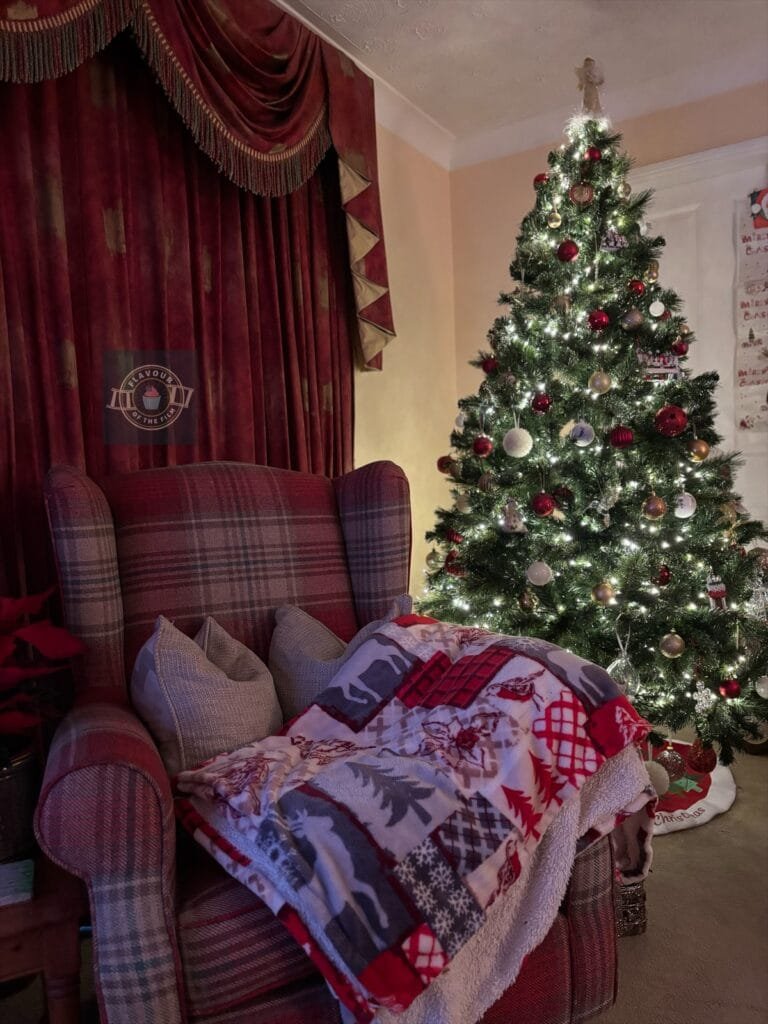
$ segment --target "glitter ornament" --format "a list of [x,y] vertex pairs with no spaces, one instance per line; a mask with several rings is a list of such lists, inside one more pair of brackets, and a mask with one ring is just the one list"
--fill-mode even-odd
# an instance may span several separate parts
[[642,506],[642,513],[645,518],[654,521],[661,519],[668,512],[667,503],[662,497],[652,494],[644,502]]
[[592,186],[585,182],[580,182],[570,187],[568,194],[571,201],[578,206],[585,206],[592,202],[594,195],[594,190]]
[[754,688],[757,694],[763,699],[768,700],[768,676],[764,675],[757,679],[754,684]]
[[656,413],[654,422],[656,428],[659,433],[666,437],[674,437],[680,435],[686,429],[688,422],[688,418],[686,412],[678,406],[674,405],[668,405],[663,407]]
[[674,506],[674,516],[679,519],[689,519],[695,514],[697,507],[697,502],[695,497],[687,492],[682,492],[676,496]]
[[717,755],[714,749],[710,746],[704,746],[698,737],[686,751],[685,758],[690,769],[696,772],[703,774],[711,773],[717,765]]
[[629,281],[628,286],[629,291],[634,295],[640,297],[644,295],[646,290],[646,287],[642,280],[638,279],[633,279]]
[[652,785],[658,797],[664,796],[669,789],[671,782],[668,774],[663,766],[655,761],[646,761],[644,764]]
[[493,357],[487,357],[482,360],[481,367],[484,373],[488,375],[496,372],[499,367],[499,363],[497,359]]
[[543,518],[551,515],[557,506],[557,503],[552,495],[542,491],[534,495],[531,499],[531,507],[536,515]]
[[523,428],[518,427],[510,429],[505,435],[502,442],[504,450],[509,457],[519,458],[527,456],[530,452],[533,446],[533,439],[530,433]]
[[463,535],[457,531],[449,527],[446,531],[446,539],[449,543],[458,544],[462,543],[464,539]]
[[539,604],[538,598],[530,590],[526,590],[519,597],[518,602],[521,610],[527,613],[533,612]]
[[623,653],[609,665],[606,670],[611,677],[623,691],[630,699],[636,695],[641,685],[641,681],[638,673],[626,653]]
[[549,181],[549,174],[545,172],[540,172],[534,177],[533,182],[534,187],[538,187],[545,184]]
[[684,758],[676,751],[671,747],[667,747],[658,754],[654,759],[655,763],[660,764],[666,772],[671,782],[674,782],[682,778],[686,773],[686,764]]
[[432,550],[426,555],[426,566],[431,571],[435,571],[443,565],[443,559],[439,552]]
[[650,304],[649,309],[650,314],[655,318],[659,318],[665,313],[666,308],[660,300],[656,300]]
[[458,560],[460,554],[453,548],[446,556],[444,567],[445,571],[450,574],[458,577],[462,577],[466,576],[466,571]]
[[645,319],[641,311],[635,307],[633,307],[622,315],[619,321],[621,328],[627,332],[631,332],[639,329],[644,324]]
[[594,309],[588,315],[588,324],[591,330],[595,332],[600,332],[606,329],[610,323],[610,318],[607,312],[601,309]]
[[526,577],[531,584],[537,586],[544,586],[551,582],[554,575],[550,566],[546,563],[542,561],[533,561],[526,571]]
[[696,683],[694,701],[694,706],[697,714],[707,714],[717,702],[717,697],[711,690],[699,681]]
[[531,402],[531,409],[538,414],[543,414],[548,411],[552,404],[552,399],[547,393],[538,393],[533,398]]
[[612,379],[609,374],[602,370],[598,370],[591,375],[588,381],[589,389],[599,395],[607,393],[612,388]]
[[656,260],[650,260],[647,268],[643,276],[647,283],[653,283],[657,282],[659,274],[659,262]]
[[684,639],[678,633],[673,630],[662,638],[659,644],[659,649],[664,656],[669,659],[675,659],[679,657],[684,653],[686,646]]
[[577,447],[587,447],[595,440],[595,432],[593,427],[587,422],[582,420],[577,422],[571,429],[569,433],[570,439],[575,443]]
[[477,485],[480,490],[484,492],[490,492],[496,484],[496,479],[493,474],[485,472],[477,479]]
[[611,431],[609,435],[609,441],[612,446],[618,449],[624,449],[632,445],[634,441],[634,435],[631,429],[622,425],[617,425]]
[[604,581],[595,585],[592,589],[591,596],[594,601],[599,604],[606,605],[615,598],[615,590],[611,583]]
[[562,218],[560,214],[557,210],[552,210],[549,214],[547,218],[547,223],[550,228],[555,229],[560,227],[562,223]]
[[450,474],[456,461],[451,455],[444,455],[439,457],[436,464],[439,471],[445,474]]
[[678,338],[671,344],[671,350],[676,356],[680,357],[684,356],[688,353],[689,347],[688,343],[683,338]]
[[510,500],[504,508],[502,520],[500,524],[500,528],[504,533],[511,534],[526,534],[528,531],[516,500]]
[[662,564],[659,568],[657,574],[652,581],[657,586],[662,587],[667,586],[671,580],[671,570],[666,564]]
[[566,239],[558,246],[557,253],[558,259],[562,262],[572,262],[576,260],[579,254],[579,247],[576,242],[570,239]]
[[736,699],[741,693],[741,686],[738,680],[733,678],[723,681],[718,688],[721,695],[724,699]]
[[688,458],[695,463],[701,463],[707,458],[710,452],[710,446],[704,439],[694,438],[687,443]]
[[476,455],[482,458],[485,458],[489,456],[493,449],[493,443],[490,437],[486,435],[480,435],[473,441],[473,450]]
[[624,180],[619,183],[617,187],[617,193],[620,198],[625,200],[628,199],[632,192],[632,188],[628,181]]

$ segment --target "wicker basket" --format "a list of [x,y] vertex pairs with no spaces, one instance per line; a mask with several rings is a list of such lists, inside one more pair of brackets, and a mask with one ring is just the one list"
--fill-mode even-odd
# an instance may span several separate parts
[[644,882],[640,881],[633,883],[618,885],[617,906],[617,931],[619,936],[631,936],[644,933],[647,927],[646,898]]
[[39,772],[37,759],[33,751],[29,750],[13,756],[10,765],[0,769],[0,862],[20,859],[27,855],[34,849],[35,843],[32,820],[38,793]]

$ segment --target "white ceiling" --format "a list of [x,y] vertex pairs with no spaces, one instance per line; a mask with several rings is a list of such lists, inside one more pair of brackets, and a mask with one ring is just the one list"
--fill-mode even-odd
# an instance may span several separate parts
[[701,98],[768,78],[768,0],[277,0],[282,5],[353,57],[377,82],[377,118],[447,166],[456,166],[549,142],[560,135],[563,123],[580,102],[574,70],[588,54],[599,60],[605,72],[604,105],[614,121]]

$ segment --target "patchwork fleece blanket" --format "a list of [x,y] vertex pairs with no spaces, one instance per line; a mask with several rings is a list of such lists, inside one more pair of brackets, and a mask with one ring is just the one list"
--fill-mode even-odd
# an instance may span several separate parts
[[[542,939],[557,913],[579,837],[583,846],[624,822],[626,874],[642,873],[650,863],[647,809],[655,799],[634,748],[649,729],[604,671],[547,642],[443,624],[418,616],[405,616],[388,623],[355,651],[319,698],[278,735],[218,757],[177,777],[181,821],[230,873],[263,898],[314,960],[355,1022],[474,1021],[493,1000],[488,992],[457,1018],[444,997],[463,975],[470,989],[475,962],[504,958],[503,988],[512,981],[524,955]],[[538,863],[539,878],[551,875],[540,907],[532,905]],[[528,906],[513,939],[510,946],[510,923]],[[600,768],[609,786],[595,786]]]

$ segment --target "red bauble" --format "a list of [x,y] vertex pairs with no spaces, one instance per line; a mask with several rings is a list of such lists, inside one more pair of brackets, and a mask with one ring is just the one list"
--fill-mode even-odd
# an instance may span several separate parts
[[712,747],[705,747],[702,743],[700,739],[696,739],[687,750],[685,757],[690,768],[694,771],[700,773],[711,773],[717,765],[717,755],[715,751]]
[[546,413],[552,405],[553,400],[547,393],[537,393],[533,398],[531,402],[531,409],[535,412],[541,414]]
[[685,356],[690,348],[688,344],[683,338],[677,338],[671,346],[671,351],[676,355],[680,357]]
[[738,697],[741,693],[741,686],[737,679],[732,678],[724,681],[719,687],[719,691],[722,697],[726,699],[732,699]]
[[480,435],[473,441],[473,450],[475,454],[482,458],[486,458],[490,454],[493,449],[493,443],[490,437],[486,435]]
[[565,239],[559,246],[557,250],[558,259],[564,262],[572,262],[579,256],[579,247],[572,239]]
[[638,279],[633,279],[629,281],[628,286],[629,291],[636,296],[640,297],[644,295],[646,290],[646,287],[643,281]]
[[557,504],[556,500],[552,495],[545,492],[538,492],[531,500],[531,508],[537,516],[544,517],[551,515],[555,509]]
[[591,310],[588,316],[588,323],[591,330],[598,332],[605,330],[610,325],[610,318],[607,312],[601,309]]
[[667,586],[671,580],[671,571],[666,564],[662,564],[659,568],[657,575],[653,578],[653,582],[658,586]]
[[680,407],[673,405],[667,405],[657,412],[655,418],[655,425],[658,432],[666,437],[674,437],[679,435],[686,429],[688,422],[688,418],[686,412]]
[[549,174],[545,172],[541,172],[536,175],[533,180],[534,187],[545,184],[549,181]]
[[623,449],[632,445],[634,441],[634,435],[632,430],[626,426],[618,425],[612,429],[609,435],[610,444],[617,449]]
[[482,360],[481,367],[484,373],[488,375],[494,373],[498,370],[499,366],[498,360],[492,357],[488,357]]
[[459,554],[454,548],[447,554],[444,566],[446,572],[453,575],[460,577],[466,576],[466,571],[462,565],[458,561]]
[[459,532],[449,527],[446,531],[446,538],[448,542],[456,544],[460,544],[464,538]]
[[552,494],[559,506],[568,506],[572,501],[574,496],[571,489],[564,485],[559,485],[553,489]]
[[455,459],[450,455],[442,455],[437,460],[437,468],[441,473],[450,474],[455,463]]
[[590,146],[586,151],[586,158],[590,161],[595,162],[601,160],[602,156],[602,152],[598,147],[594,146]]

